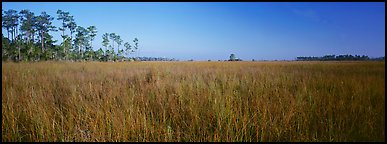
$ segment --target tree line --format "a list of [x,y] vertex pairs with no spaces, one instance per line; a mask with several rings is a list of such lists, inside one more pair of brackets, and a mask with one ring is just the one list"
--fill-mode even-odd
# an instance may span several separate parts
[[[139,60],[139,58],[127,57],[125,55],[133,54],[137,52],[139,47],[139,40],[135,37],[132,43],[123,41],[119,35],[115,33],[104,33],[102,37],[102,45],[104,48],[99,48],[98,50],[94,50],[92,46],[94,40],[98,32],[96,27],[92,25],[92,26],[85,27],[77,25],[73,15],[66,11],[58,10],[56,20],[60,21],[61,25],[57,27],[52,24],[52,23],[55,18],[42,11],[40,15],[36,15],[28,9],[21,10],[20,12],[12,9],[7,10],[2,10],[2,28],[7,31],[7,38],[2,33],[2,60],[5,61],[11,60],[16,61],[33,61],[50,60],[93,61],[120,61],[132,59],[135,60]],[[59,45],[54,45],[57,42],[49,32],[60,32],[62,41]],[[123,44],[124,48],[119,49]]]
[[327,55],[320,57],[310,57],[312,56],[306,57],[297,57],[296,60],[299,61],[356,61],[373,60],[384,60],[384,57],[373,58],[369,58],[369,57],[365,55],[359,56],[361,55],[354,55],[356,56],[345,54],[347,55]]

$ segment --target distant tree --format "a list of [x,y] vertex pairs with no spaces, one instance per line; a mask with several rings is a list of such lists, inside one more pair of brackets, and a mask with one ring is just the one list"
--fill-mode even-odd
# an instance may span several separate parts
[[[8,48],[9,52],[14,51],[18,54],[17,55],[13,55],[12,58],[12,59],[16,60],[20,60],[20,56],[21,56],[20,50],[21,46],[20,45],[21,43],[17,41],[20,37],[18,35],[19,17],[20,19],[21,17],[16,10],[11,9],[3,12],[5,12],[5,16],[2,12],[2,27],[6,29],[8,34],[8,39],[12,40]],[[11,33],[11,38],[9,37],[9,33]],[[17,51],[11,49],[16,49],[17,47]],[[16,39],[16,42],[15,41]]]
[[125,49],[126,47],[125,51],[128,56],[132,51],[132,50],[131,46],[129,42],[126,42],[124,45]]
[[57,14],[58,14],[57,20],[61,20],[62,23],[62,27],[59,27],[59,30],[62,31],[62,35],[61,35],[62,37],[63,42],[64,40],[64,36],[65,28],[67,27],[69,20],[70,22],[69,12],[65,12],[61,10],[57,10]]
[[236,58],[235,54],[231,54],[230,57],[229,61],[230,60],[231,61],[235,61],[236,59]]
[[63,54],[65,56],[63,56],[66,61],[68,59],[68,57],[72,43],[71,45],[71,38],[67,36],[66,35],[63,43],[62,41],[62,44],[63,48],[62,46]]
[[102,37],[103,39],[102,44],[105,48],[105,54],[104,54],[106,57],[107,53],[108,48],[107,50],[109,43],[109,33],[105,33],[105,35],[104,33]]
[[50,31],[56,31],[55,26],[52,25],[52,21],[54,18],[49,15],[45,12],[42,12],[37,18],[37,30],[39,31],[41,40],[42,49],[41,50],[43,54],[45,52],[45,48],[44,46],[45,42],[44,41],[45,37],[44,37],[46,32],[47,34]]
[[105,56],[107,61],[109,61],[111,54],[110,50],[108,50],[110,49],[106,50],[106,55]]
[[[90,41],[90,44],[91,50],[88,50],[88,52],[92,52],[93,50],[92,43],[97,33],[97,30],[95,26],[89,26],[87,29],[89,34],[88,37]],[[90,57],[91,60],[93,55],[91,54],[90,54],[88,55],[92,57]]]
[[[136,52],[138,52],[138,39],[136,38],[133,40],[134,44],[134,49]],[[138,57],[139,57],[139,53],[137,53],[137,56]]]
[[74,40],[74,44],[77,45],[78,49],[78,57],[81,59],[83,59],[83,52],[86,51],[82,49],[85,49],[88,45],[88,38],[87,40],[88,33],[87,29],[83,28],[85,27],[79,26],[78,26],[76,30],[77,34],[76,33],[76,38]]
[[5,14],[2,13],[2,27],[6,29],[7,31],[7,37],[10,41],[11,40],[10,35],[11,32],[12,34],[12,29],[11,31],[12,25],[12,17],[13,13],[17,13],[16,12],[15,10],[9,10],[7,11],[3,11]]
[[46,49],[42,54],[41,58],[45,60],[52,60],[57,58],[59,50],[60,50],[60,47],[53,44],[57,42],[57,40],[54,40],[52,35],[51,35],[47,32],[48,33],[44,33],[44,41],[45,49]]
[[[5,15],[3,16],[2,17],[2,27],[6,28],[6,29],[8,33],[8,38],[13,42],[15,39],[17,35],[17,28],[19,24],[19,17],[20,17],[17,11],[12,9],[8,9],[10,10],[5,11]],[[11,33],[11,38],[9,37],[9,33]]]
[[5,61],[9,59],[10,48],[9,44],[10,46],[10,42],[8,38],[6,38],[2,33],[2,60]]
[[35,17],[33,12],[29,12],[31,11],[24,9],[26,10],[22,10],[18,13],[21,15],[21,24],[20,29],[25,37],[27,43],[31,42],[31,40],[33,40],[32,36],[33,36],[35,29],[34,31],[34,27],[36,23],[36,17]]
[[114,59],[115,54],[114,47],[114,43],[116,39],[116,36],[118,36],[114,33],[110,33],[109,35],[109,39],[110,38],[112,43],[111,48],[111,52],[110,50],[111,54],[111,59]]
[[[62,24],[62,27],[57,28],[61,31],[62,31],[62,36],[61,34],[62,40],[62,47],[63,53],[63,57],[65,60],[67,56],[67,52],[69,48],[68,49],[67,45],[69,43],[64,41],[66,40],[68,36],[64,33],[66,29],[69,25],[70,19],[71,21],[71,15],[70,17],[69,12],[66,12],[61,10],[57,10],[57,14],[58,14],[57,20],[61,20]],[[71,45],[70,43],[69,47]]]
[[[125,43],[118,34],[112,33],[106,33],[103,35],[102,48],[94,51],[93,46],[93,42],[97,33],[96,27],[94,26],[87,27],[86,29],[76,24],[73,16],[68,12],[61,10],[56,10],[57,17],[55,18],[43,11],[40,15],[36,15],[27,9],[24,9],[19,12],[11,9],[6,11],[2,10],[2,28],[7,31],[7,38],[2,33],[2,60],[12,60],[17,61],[24,60],[28,61],[33,60],[37,61],[42,60],[65,60],[74,59],[103,60],[115,60],[119,59],[121,60],[125,58],[124,54],[125,52],[129,54],[137,52],[136,60],[148,60],[174,61],[176,59],[144,57],[139,57],[139,47],[138,38],[134,38],[132,45],[128,42]],[[59,40],[53,39],[53,36],[49,33],[53,31],[59,31],[62,40],[59,45],[54,44]],[[55,19],[60,22],[58,29],[51,23]],[[117,43],[117,51],[115,51],[115,43]],[[120,45],[124,45],[126,49],[121,48]],[[69,29],[70,33],[66,33],[66,29]],[[105,47],[105,51],[103,51],[103,47]],[[37,36],[35,40],[35,35]]]
[[96,56],[99,61],[102,61],[103,60],[103,56],[104,52],[101,47],[100,49],[98,49],[97,53],[96,51]]
[[70,46],[71,44],[70,48],[73,49],[74,49],[73,45],[72,41],[73,43],[73,33],[74,33],[76,32],[77,24],[76,24],[73,16],[69,15],[68,20],[69,20],[67,26],[67,27],[70,31]]
[[33,45],[34,39],[34,37],[36,29],[36,17],[33,12],[28,11],[30,10],[24,9],[23,11],[22,9],[19,13],[21,17],[20,18],[21,23],[20,28],[21,33],[24,38],[25,43],[23,47],[24,47],[24,56],[22,57],[28,58],[29,61],[32,57],[32,55],[34,44]]
[[118,34],[115,36],[115,40],[117,44],[117,53],[118,57],[120,57],[123,51],[120,51],[119,46],[120,48],[120,44],[121,46],[123,41],[121,38]]
[[368,56],[362,55],[363,56],[358,55],[352,56],[354,55],[350,55],[346,54],[348,55],[337,55],[339,56],[331,55],[326,55],[322,57],[311,57],[313,56],[305,57],[296,57],[296,60],[299,61],[327,61],[329,60],[338,61],[355,60],[353,61],[364,60],[370,60]]
[[92,45],[92,43],[97,33],[97,30],[95,26],[89,26],[87,29],[89,33],[90,42],[91,44],[89,45]]

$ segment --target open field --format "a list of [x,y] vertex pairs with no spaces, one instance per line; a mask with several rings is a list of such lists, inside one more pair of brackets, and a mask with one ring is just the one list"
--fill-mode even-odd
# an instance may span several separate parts
[[2,62],[2,142],[11,141],[385,141],[385,62],[138,62],[104,63],[97,62],[77,63],[46,62],[32,63],[12,63]]

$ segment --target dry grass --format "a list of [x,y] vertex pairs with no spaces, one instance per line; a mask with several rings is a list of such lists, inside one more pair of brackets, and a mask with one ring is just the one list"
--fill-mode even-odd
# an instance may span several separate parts
[[95,62],[81,63],[42,62],[38,63],[6,63],[2,62],[2,142],[11,141],[374,141],[385,141],[385,62],[158,62],[104,63]]

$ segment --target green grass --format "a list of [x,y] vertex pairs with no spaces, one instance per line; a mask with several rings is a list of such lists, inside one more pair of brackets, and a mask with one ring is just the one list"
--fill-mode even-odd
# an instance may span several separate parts
[[92,62],[82,63],[50,62],[28,63],[14,63],[2,62],[2,142],[17,141],[207,141],[211,142],[226,141],[372,141],[385,141],[385,62],[380,62],[136,62],[106,63]]

